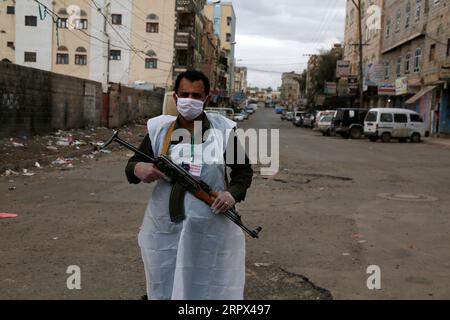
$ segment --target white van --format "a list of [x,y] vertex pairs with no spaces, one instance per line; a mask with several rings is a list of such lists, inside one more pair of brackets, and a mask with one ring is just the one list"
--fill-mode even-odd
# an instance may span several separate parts
[[416,112],[406,109],[400,109],[387,108],[383,109],[371,109],[367,114],[364,125],[364,133],[373,143],[380,139],[384,142],[388,142],[393,138],[403,142],[409,139],[413,142],[417,143],[421,141],[421,138],[429,135],[427,128],[420,114]]

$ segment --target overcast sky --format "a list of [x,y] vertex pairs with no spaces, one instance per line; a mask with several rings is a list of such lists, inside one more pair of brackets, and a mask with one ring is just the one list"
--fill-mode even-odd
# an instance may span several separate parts
[[306,67],[307,55],[316,53],[321,49],[329,49],[334,43],[343,41],[345,16],[345,0],[232,0],[235,10],[237,19],[236,56],[238,66],[247,66],[249,70],[248,75],[249,85],[253,86],[266,87],[270,86],[276,88],[281,85],[281,72],[295,71],[300,72]]

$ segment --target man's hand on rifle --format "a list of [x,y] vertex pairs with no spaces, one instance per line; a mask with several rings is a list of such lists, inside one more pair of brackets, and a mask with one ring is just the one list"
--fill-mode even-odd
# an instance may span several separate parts
[[134,173],[136,177],[140,179],[142,182],[147,183],[152,183],[158,180],[163,179],[167,180],[167,177],[152,164],[140,162],[135,167]]
[[219,213],[224,213],[230,209],[233,208],[236,203],[236,202],[231,193],[227,192],[221,192],[219,193],[213,193],[212,195],[217,198],[216,199],[211,208],[212,208],[213,212],[216,213],[221,214]]

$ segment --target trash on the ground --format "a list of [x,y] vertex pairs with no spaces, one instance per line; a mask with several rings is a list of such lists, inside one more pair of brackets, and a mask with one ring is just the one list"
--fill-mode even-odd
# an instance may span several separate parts
[[0,213],[0,219],[4,219],[15,218],[19,216],[17,214],[7,213]]
[[343,253],[343,256],[350,256],[350,253]]
[[60,238],[57,237],[55,237],[51,239],[55,240],[58,240]]
[[82,140],[81,140],[77,140],[73,142],[73,145],[78,146],[83,146],[88,144],[84,141]]
[[36,173],[26,170],[28,169],[23,169],[23,171],[22,175],[25,176],[34,176],[35,174]]
[[60,165],[73,164],[71,163],[77,159],[75,158],[70,158],[60,157],[50,163],[53,165]]
[[40,162],[35,162],[35,167],[40,169],[41,168],[42,168],[40,164],[38,163]]
[[109,150],[107,149],[103,149],[99,151],[102,153],[109,154],[113,153]]
[[323,191],[325,191],[325,189],[326,188],[322,187],[318,190]]
[[6,170],[5,173],[6,176],[17,175],[19,175],[19,173],[12,170]]
[[10,145],[17,148],[18,147],[24,147],[24,144],[16,142],[17,141],[13,141],[15,140],[11,138],[10,141]]
[[46,149],[53,151],[57,151],[59,149],[57,147],[51,146],[47,146]]
[[132,157],[135,155],[131,153],[129,153],[125,155],[127,156],[125,157]]
[[254,263],[255,267],[269,267],[273,264],[269,263],[255,263],[255,265]]
[[362,244],[366,243],[368,241],[364,240],[360,240],[359,243]]
[[93,146],[103,146],[104,144],[104,142],[100,141],[98,142],[91,142],[90,144]]

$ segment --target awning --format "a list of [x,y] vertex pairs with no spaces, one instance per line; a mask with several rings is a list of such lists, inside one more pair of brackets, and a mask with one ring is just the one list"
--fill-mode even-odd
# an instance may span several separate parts
[[426,94],[435,89],[438,86],[428,86],[421,90],[411,98],[405,102],[407,103],[405,104],[413,104],[421,98]]

